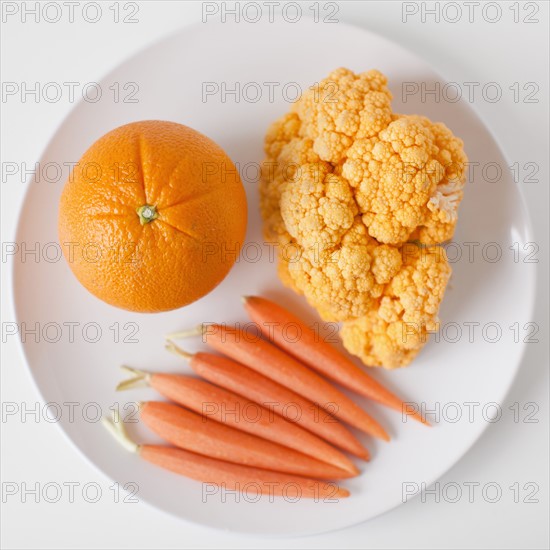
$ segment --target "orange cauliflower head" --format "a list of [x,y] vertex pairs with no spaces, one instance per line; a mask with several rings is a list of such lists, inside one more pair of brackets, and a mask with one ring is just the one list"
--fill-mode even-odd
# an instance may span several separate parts
[[463,195],[466,160],[462,142],[444,125],[420,116],[394,114],[391,108],[391,96],[385,76],[375,69],[358,75],[347,69],[338,69],[302,96],[282,118],[274,122],[267,132],[260,190],[260,203],[266,238],[279,246],[279,275],[284,283],[305,296],[326,320],[343,321],[341,332],[345,347],[369,365],[393,368],[407,365],[414,358],[438,323],[437,313],[450,275],[450,268],[440,244],[452,237],[457,220],[457,209]]

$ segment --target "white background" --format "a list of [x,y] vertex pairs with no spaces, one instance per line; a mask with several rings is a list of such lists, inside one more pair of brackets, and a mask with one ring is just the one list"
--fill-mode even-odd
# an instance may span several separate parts
[[[353,528],[316,537],[293,539],[265,539],[237,536],[185,524],[139,503],[116,502],[110,483],[77,455],[56,425],[28,416],[24,423],[18,415],[1,419],[1,457],[3,489],[6,483],[78,483],[72,504],[67,491],[58,503],[36,502],[31,494],[23,504],[21,495],[2,495],[1,544],[3,548],[469,548],[548,548],[548,144],[548,2],[518,3],[519,22],[514,22],[513,2],[491,2],[501,7],[501,19],[492,23],[497,8],[482,10],[482,2],[470,2],[473,20],[469,21],[468,7],[461,5],[462,17],[453,24],[457,11],[440,3],[440,20],[421,10],[435,8],[435,2],[354,1],[338,3],[337,19],[382,34],[425,58],[448,82],[497,82],[504,91],[501,101],[490,103],[477,93],[473,106],[492,131],[511,164],[533,162],[539,164],[538,183],[519,183],[531,215],[540,264],[537,307],[532,320],[540,324],[539,343],[529,345],[521,370],[503,409],[517,402],[520,407],[532,401],[538,405],[537,423],[514,422],[510,411],[487,430],[482,438],[439,483],[461,485],[464,494],[457,503],[436,502],[433,495],[417,498],[383,516]],[[75,7],[75,21],[70,23],[66,6],[60,22],[37,22],[31,14],[24,23],[20,4],[16,15],[7,13],[14,3],[3,3],[1,34],[1,67],[3,83],[94,82],[131,54],[186,25],[202,22],[201,2],[139,2],[138,23],[115,23],[111,1],[101,3],[103,15],[97,23],[84,22],[80,5]],[[2,243],[13,241],[17,218],[26,185],[18,176],[7,177],[4,168],[10,161],[32,167],[72,104],[67,99],[51,103],[18,96],[2,96],[1,165]],[[3,403],[13,402],[31,409],[38,399],[13,337],[2,340],[1,396]],[[499,502],[489,503],[478,490],[470,503],[465,483],[493,483],[503,488]],[[509,89],[515,83],[537,82],[537,104],[516,103]],[[2,258],[2,322],[13,321],[7,272],[12,266]],[[508,488],[517,482],[520,488],[520,502],[526,497],[525,483],[538,484],[537,503],[514,502],[514,493]],[[80,488],[92,482],[102,486],[102,498],[96,503],[85,502]],[[529,5],[538,6],[537,23],[522,22],[534,9]],[[419,10],[404,21],[403,10]],[[121,18],[130,12],[121,2]],[[304,2],[302,8],[305,14],[312,2]]]

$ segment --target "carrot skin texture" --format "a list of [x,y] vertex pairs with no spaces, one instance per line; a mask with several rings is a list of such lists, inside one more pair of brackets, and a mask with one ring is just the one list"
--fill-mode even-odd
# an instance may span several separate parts
[[[379,403],[402,413],[404,404],[401,399],[387,389],[358,366],[328,343],[321,340],[310,327],[299,318],[279,305],[262,297],[252,296],[244,298],[244,307],[252,321],[256,323],[264,336],[298,360],[320,373],[345,387]],[[283,327],[289,323],[300,327],[300,338],[296,341],[292,342],[284,338]],[[409,414],[412,418],[429,425],[418,412]]]
[[334,409],[334,415],[353,426],[382,440],[389,441],[390,438],[382,426],[355,403],[326,380],[292,357],[269,342],[235,327],[228,327],[224,325],[209,324],[203,328],[203,340],[217,351],[223,353],[279,383],[293,390],[304,397],[322,406],[330,412]]
[[226,461],[276,471],[324,479],[339,479],[353,477],[349,472],[325,463],[293,450],[230,427],[199,415],[174,404],[152,401],[144,403],[140,410],[141,419],[153,432],[173,445],[196,453]]
[[[359,471],[350,459],[317,436],[275,414],[264,407],[234,393],[218,387],[206,381],[187,376],[167,374],[151,374],[150,385],[162,395],[180,405],[209,418],[237,429],[285,446],[322,461],[348,471],[353,475],[358,475]],[[221,406],[227,406],[226,412]]]
[[320,407],[289,389],[253,370],[228,358],[204,352],[198,352],[191,357],[190,366],[198,375],[214,384],[229,390],[261,405],[270,405],[275,414],[282,415],[284,408],[288,405],[294,406],[299,413],[294,416],[282,416],[288,420],[297,424],[336,446],[364,460],[369,460],[370,456],[367,449],[361,444],[353,434],[334,417]]
[[349,491],[334,484],[307,478],[239,465],[203,456],[181,449],[166,446],[152,445],[142,445],[139,450],[140,456],[148,462],[180,475],[205,483],[211,483],[229,490],[237,490],[272,496],[284,496],[288,494],[295,495],[289,490],[297,490],[301,498],[335,499],[349,497]]

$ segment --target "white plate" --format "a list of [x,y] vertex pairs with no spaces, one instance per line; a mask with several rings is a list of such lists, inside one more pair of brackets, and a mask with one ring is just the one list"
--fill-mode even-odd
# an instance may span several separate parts
[[[457,403],[462,413],[461,421],[452,422],[456,407],[448,404],[440,423],[430,430],[416,423],[402,423],[399,415],[377,406],[365,405],[388,427],[394,441],[390,444],[367,442],[374,455],[360,477],[347,483],[353,497],[338,503],[269,501],[251,502],[228,495],[203,498],[200,484],[158,469],[121,449],[94,419],[97,402],[105,413],[116,403],[154,397],[150,389],[118,395],[113,390],[120,378],[119,363],[157,370],[182,370],[182,362],[163,350],[163,333],[208,321],[245,321],[239,298],[242,294],[269,293],[314,320],[315,316],[302,300],[282,287],[265,248],[259,262],[240,261],[217,290],[185,309],[156,315],[131,314],[106,305],[86,292],[72,275],[65,261],[19,261],[14,268],[14,296],[17,319],[28,327],[41,322],[39,343],[31,335],[22,345],[29,368],[44,401],[57,403],[63,410],[59,424],[82,454],[114,481],[138,483],[138,499],[185,520],[234,531],[279,535],[316,533],[349,526],[380,514],[402,503],[403,483],[430,484],[452,466],[487,428],[488,402],[502,403],[520,363],[526,333],[522,326],[529,320],[534,298],[534,266],[524,263],[523,244],[529,241],[529,222],[520,195],[495,140],[469,106],[462,103],[423,101],[418,94],[401,104],[401,82],[431,83],[441,80],[425,62],[387,40],[351,26],[304,23],[295,24],[197,25],[150,47],[117,68],[100,83],[105,97],[97,103],[80,102],[65,120],[47,148],[39,164],[77,161],[86,148],[102,134],[121,124],[140,119],[166,119],[188,124],[216,140],[242,168],[249,163],[247,190],[250,208],[248,242],[262,242],[254,166],[261,160],[263,136],[269,123],[289,109],[281,90],[286,83],[295,82],[303,89],[342,65],[357,71],[378,68],[390,78],[396,112],[422,113],[449,125],[465,142],[470,159],[482,166],[494,161],[504,168],[498,183],[484,183],[477,169],[475,181],[468,185],[460,213],[456,242],[480,242],[472,262],[468,261],[466,245],[462,244],[463,258],[454,264],[454,275],[441,314],[445,323],[458,323],[464,334],[455,344],[452,324],[441,343],[430,343],[410,369],[375,373],[406,398],[425,401],[427,405]],[[55,257],[55,249],[44,246],[57,241],[56,225],[58,200],[67,173],[56,183],[30,183],[20,218],[18,242],[41,243],[44,256]],[[226,83],[228,89],[236,83],[258,83],[264,93],[257,103],[216,95],[202,99],[203,82]],[[109,86],[120,82],[122,99],[133,88],[121,89],[125,82],[138,83],[137,103],[113,102]],[[483,243],[496,242],[502,251],[502,259],[494,264],[482,258]],[[491,327],[482,338],[482,326],[493,321],[503,329],[500,340],[490,344]],[[145,428],[134,425],[133,433],[138,439],[154,441]],[[467,333],[469,321],[481,323],[471,344]],[[270,102],[264,82],[276,82],[274,101]],[[468,418],[466,402],[479,402],[472,419]],[[511,325],[519,322],[521,343],[515,343]],[[78,402],[75,418],[69,418],[67,402]],[[520,262],[516,264],[511,245],[519,242]],[[67,322],[79,323],[71,340]],[[84,341],[93,338],[98,325],[102,335],[96,343]],[[200,348],[200,342],[189,342],[188,349]],[[56,343],[56,326],[64,329]],[[140,329],[128,343],[134,325]],[[250,99],[257,85],[247,88]],[[292,84],[284,90],[291,95]]]

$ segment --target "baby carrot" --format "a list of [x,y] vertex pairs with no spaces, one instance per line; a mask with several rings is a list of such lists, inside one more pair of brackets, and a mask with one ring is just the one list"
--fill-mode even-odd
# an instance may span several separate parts
[[130,388],[144,382],[153,388],[166,398],[202,415],[240,430],[288,447],[327,463],[343,469],[356,476],[360,472],[349,458],[315,435],[262,406],[234,393],[197,378],[176,374],[150,373],[127,367],[122,367],[134,374],[134,378],[122,382],[118,385],[117,390]]
[[335,418],[322,408],[278,383],[243,365],[225,357],[203,352],[191,354],[184,351],[172,342],[168,342],[166,347],[170,351],[188,360],[191,367],[198,375],[216,385],[229,390],[263,406],[268,406],[277,414],[282,416],[287,420],[299,425],[336,446],[349,452],[365,460],[369,460],[369,454],[367,450],[348,429]]
[[224,489],[273,496],[286,496],[290,495],[294,498],[336,499],[349,497],[349,491],[331,482],[323,481],[235,464],[199,455],[180,449],[163,446],[143,445],[141,449],[140,456],[149,462],[178,474],[200,481],[224,487]]
[[203,456],[181,449],[165,446],[144,444],[139,446],[129,439],[121,422],[116,423],[104,417],[103,423],[127,449],[138,454],[143,459],[153,464],[173,472],[201,482],[223,487],[228,490],[273,496],[297,496],[303,498],[332,499],[345,498],[349,496],[349,491],[332,483],[235,464]]
[[[253,296],[243,297],[245,308],[249,316],[258,326],[264,336],[291,355],[318,372],[355,392],[405,414],[405,405],[401,400],[349,359],[328,343],[323,341],[309,326],[296,316],[276,303],[261,297]],[[290,325],[299,334],[298,338],[290,340],[284,336]],[[417,420],[429,425],[418,412],[409,415]]]
[[262,339],[258,336],[238,328],[215,324],[203,324],[200,328],[204,341],[216,350],[249,367],[262,373],[269,378],[293,390],[311,400],[351,425],[378,438],[388,441],[389,437],[382,426],[356,404],[326,380],[292,357],[269,342]]
[[147,426],[160,437],[178,447],[210,457],[270,470],[325,479],[338,479],[352,477],[350,473],[334,466],[327,464],[289,448],[238,430],[202,416],[173,404],[151,401],[143,404],[140,408],[140,417]]

